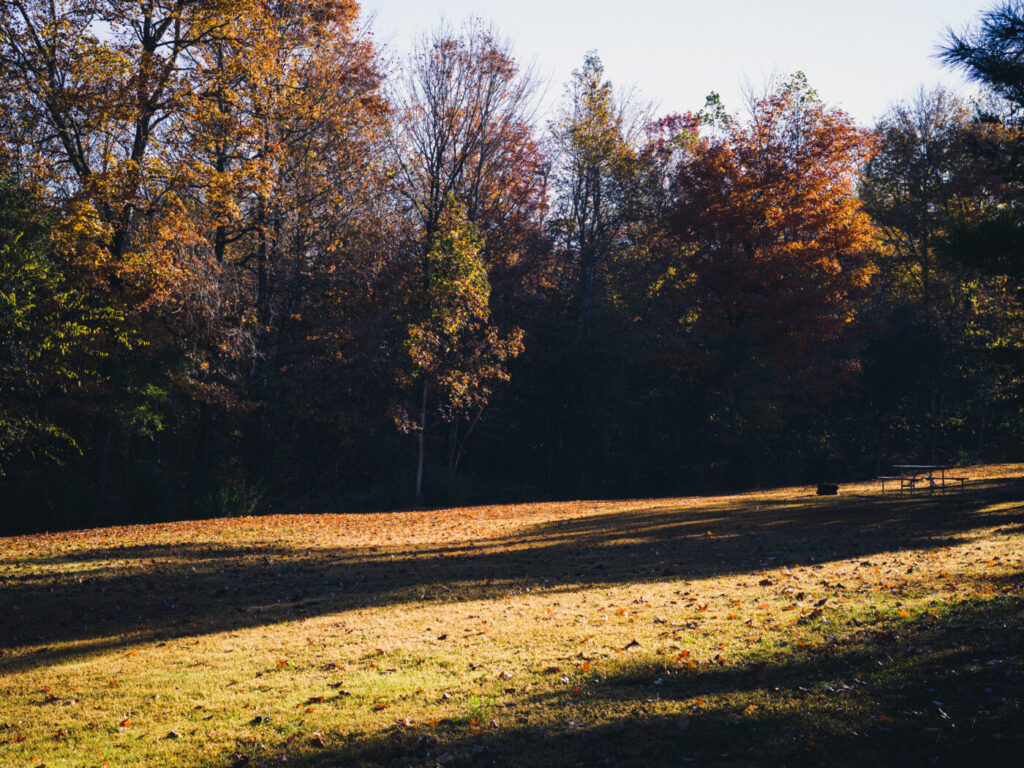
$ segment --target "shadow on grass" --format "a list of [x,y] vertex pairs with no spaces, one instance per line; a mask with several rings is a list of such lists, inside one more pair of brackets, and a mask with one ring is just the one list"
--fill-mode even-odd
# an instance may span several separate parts
[[[711,499],[695,506],[677,507],[668,504],[539,524],[510,538],[484,539],[440,547],[326,548],[297,549],[257,542],[250,546],[201,545],[135,545],[80,551],[66,557],[23,562],[40,566],[74,565],[65,572],[29,573],[0,582],[0,672],[47,665],[142,641],[173,638],[278,623],[362,607],[434,600],[447,602],[497,597],[526,588],[571,589],[584,586],[756,572],[770,566],[811,564],[903,549],[942,547],[977,528],[1024,526],[1024,485],[1019,481],[994,482],[959,495],[914,498],[873,495],[776,499],[760,496]],[[55,649],[47,646],[70,642],[76,645]],[[110,561],[125,561],[127,566],[113,568]]]
[[[732,766],[1017,766],[1024,748],[1024,604],[1017,598],[1002,597],[953,607],[942,615],[865,627],[849,640],[815,649],[759,659],[765,666],[704,666],[697,670],[649,667],[646,660],[593,671],[581,697],[566,690],[541,693],[497,713],[498,728],[475,728],[465,723],[397,725],[381,735],[325,734],[327,748],[312,747],[307,736],[288,751],[267,750],[223,756],[223,764],[274,765],[283,759],[294,768],[344,766],[653,766],[690,764]],[[520,703],[524,711],[553,714],[548,722],[529,724],[516,716]]]

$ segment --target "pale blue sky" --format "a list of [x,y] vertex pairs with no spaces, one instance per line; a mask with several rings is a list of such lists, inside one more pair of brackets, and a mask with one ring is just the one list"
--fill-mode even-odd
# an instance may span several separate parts
[[519,59],[535,63],[540,74],[550,80],[549,100],[560,96],[563,85],[588,49],[596,49],[604,62],[607,76],[616,84],[637,86],[643,96],[659,103],[659,113],[700,109],[709,90],[719,91],[730,111],[740,111],[744,82],[758,86],[772,73],[787,74],[801,68],[826,101],[842,107],[863,123],[870,123],[891,101],[909,96],[922,84],[930,86],[940,82],[966,92],[961,77],[940,67],[933,55],[948,25],[960,30],[995,0],[750,0],[504,0],[474,3],[469,0],[363,0],[363,14],[373,14],[375,37],[399,56],[407,52],[416,36],[444,18],[456,23],[473,14],[494,22],[501,31],[513,39]]

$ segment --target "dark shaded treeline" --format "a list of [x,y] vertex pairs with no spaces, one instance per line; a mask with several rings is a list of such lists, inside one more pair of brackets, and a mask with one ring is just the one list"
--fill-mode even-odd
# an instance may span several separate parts
[[[247,0],[208,10],[171,0],[140,9],[106,2],[5,6],[0,44],[0,460],[1,528],[21,530],[289,509],[338,510],[493,500],[669,494],[874,475],[895,461],[995,461],[1021,458],[1024,315],[1014,217],[1023,197],[1017,91],[975,69],[969,54],[989,44],[995,17],[949,45],[949,59],[994,89],[981,108],[935,90],[896,105],[869,131],[826,104],[799,73],[768,88],[744,116],[730,115],[713,95],[700,113],[656,119],[619,98],[593,53],[567,84],[562,109],[546,127],[535,118],[536,83],[497,33],[479,23],[433,31],[390,83],[352,2],[271,4]],[[121,19],[101,41],[89,31],[107,17]]]

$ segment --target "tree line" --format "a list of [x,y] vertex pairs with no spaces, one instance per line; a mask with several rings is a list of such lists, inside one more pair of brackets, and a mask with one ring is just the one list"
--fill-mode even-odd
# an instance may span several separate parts
[[480,21],[436,28],[399,64],[384,61],[352,0],[0,0],[0,524],[10,530],[292,509],[359,509],[492,500],[677,493],[870,475],[901,459],[953,462],[1020,458],[1024,413],[1022,109],[1024,105],[1023,5],[1006,2],[943,42],[942,57],[984,86],[973,102],[936,88],[896,104],[870,129],[823,101],[801,73],[775,81],[733,113],[713,93],[698,112],[659,117],[613,86],[594,52],[572,74],[554,116],[541,115],[538,80],[496,30]]

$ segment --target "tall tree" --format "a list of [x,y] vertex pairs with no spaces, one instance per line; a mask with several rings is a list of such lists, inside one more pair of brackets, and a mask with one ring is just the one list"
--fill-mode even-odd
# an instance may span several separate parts
[[[405,347],[409,360],[409,384],[415,384],[419,394],[417,434],[418,450],[415,491],[417,498],[421,495],[424,467],[424,445],[429,413],[435,411],[446,423],[470,413],[479,413],[488,400],[495,383],[509,379],[504,363],[521,351],[521,333],[517,330],[503,339],[491,322],[489,304],[490,288],[481,255],[483,241],[461,203],[449,195],[448,204],[441,212],[431,247],[425,258],[421,284],[408,299],[409,317]],[[464,443],[451,446],[450,470],[456,469],[463,450]]]
[[992,380],[983,351],[995,327],[985,308],[993,296],[1003,292],[992,280],[983,280],[949,258],[948,240],[953,230],[979,220],[991,206],[985,163],[979,163],[972,150],[985,138],[968,105],[944,90],[920,91],[913,99],[893,105],[877,124],[879,150],[865,166],[859,192],[882,237],[875,262],[880,272],[872,308],[872,343],[865,365],[864,381],[875,419],[876,455],[891,449],[892,424],[898,421],[904,434],[913,433],[914,451],[934,459],[944,427],[952,413],[963,419],[970,405],[983,412]]
[[991,180],[990,194],[1002,205],[993,206],[988,215],[959,227],[953,234],[956,241],[954,249],[966,260],[997,274],[1011,275],[1018,285],[1024,288],[1024,52],[1024,3],[1019,0],[1003,0],[981,16],[979,23],[959,33],[950,30],[944,45],[940,49],[940,56],[947,66],[958,69],[996,95],[994,110],[982,109],[981,120],[989,126],[988,134],[974,146],[975,162],[986,165],[998,177]]
[[[522,71],[512,54],[510,44],[479,21],[470,21],[459,33],[443,25],[422,40],[413,53],[397,94],[393,144],[398,173],[395,185],[410,215],[406,244],[408,261],[407,328],[423,330],[423,318],[443,315],[444,292],[458,285],[439,278],[439,261],[444,253],[458,261],[470,258],[499,271],[514,268],[543,212],[543,195],[535,180],[544,167],[532,130],[536,83],[530,71]],[[475,389],[458,395],[442,381],[454,385],[459,366],[451,356],[429,353],[432,363],[424,366],[414,360],[437,342],[457,348],[462,326],[445,321],[429,332],[442,341],[412,344],[414,377],[406,382],[405,400],[417,399],[417,419],[400,418],[400,424],[415,424],[418,435],[416,496],[421,494],[427,412],[438,413],[449,427],[448,440],[449,468],[453,472],[466,440],[490,395],[488,380],[504,377],[500,364],[519,353],[522,333],[516,328],[503,338],[493,327],[484,334],[489,340],[473,353],[479,375],[470,376],[457,386]],[[485,267],[483,305],[468,314],[478,331],[492,323],[489,306],[490,286]],[[459,239],[467,227],[483,237],[479,242]],[[445,360],[455,366],[448,375],[436,370]],[[473,409],[452,404],[473,402]],[[415,386],[415,398],[407,387]]]
[[100,370],[105,352],[112,344],[129,342],[122,336],[123,310],[97,302],[95,295],[80,289],[90,275],[77,273],[76,266],[88,261],[88,254],[107,234],[96,217],[87,215],[62,220],[63,232],[53,232],[58,219],[38,190],[4,175],[0,177],[0,478],[14,467],[44,469],[79,453],[84,423],[75,406],[101,398],[105,380]]
[[[692,160],[681,165],[675,187],[676,202],[670,221],[679,244],[676,278],[684,287],[690,303],[679,324],[695,336],[695,359],[702,381],[719,397],[714,420],[728,426],[733,441],[740,446],[759,442],[781,424],[787,408],[812,408],[830,394],[851,370],[851,350],[843,347],[855,310],[854,300],[872,275],[867,258],[873,244],[873,229],[855,193],[858,168],[870,155],[872,140],[847,114],[823,104],[799,73],[767,96],[755,100],[749,120],[731,119],[719,134],[707,138],[694,149]],[[746,458],[761,454],[755,449]]]
[[[208,215],[206,230],[215,260],[236,288],[240,337],[250,333],[254,362],[240,372],[246,399],[254,406],[259,438],[251,443],[252,458],[260,471],[265,467],[276,415],[311,393],[298,387],[335,365],[323,359],[349,355],[326,341],[349,340],[360,320],[353,317],[354,299],[348,307],[329,298],[355,282],[373,282],[380,250],[369,245],[369,229],[376,228],[385,173],[377,159],[383,152],[388,107],[383,95],[382,75],[374,49],[359,29],[357,3],[308,0],[269,8],[265,16],[246,37],[258,43],[227,46],[219,40],[204,48],[199,80],[204,84],[191,128],[188,159],[193,167],[195,210]],[[314,421],[328,417],[318,398],[310,398],[305,415]],[[215,357],[216,346],[203,351]]]
[[576,349],[590,335],[595,298],[602,272],[607,266],[625,224],[626,192],[635,152],[634,143],[642,126],[642,117],[633,111],[628,102],[617,101],[611,83],[604,79],[604,66],[595,52],[586,56],[583,67],[572,74],[560,114],[551,127],[555,157],[556,207],[554,224],[571,265],[569,272],[575,288],[577,318],[573,344]]
[[177,393],[198,414],[196,462],[205,466],[214,408],[283,400],[278,376],[292,361],[281,360],[341,318],[318,316],[316,331],[305,319],[308,307],[365,268],[360,246],[385,173],[378,166],[386,107],[375,52],[358,28],[358,4],[352,0],[299,0],[282,4],[243,0],[203,3],[175,0],[36,3],[12,0],[3,4],[0,19],[0,103],[4,104],[1,149],[11,166],[41,184],[71,215],[95,213],[105,235],[93,251],[92,287],[120,306],[144,342],[107,359],[111,375],[106,436],[100,436],[99,500],[107,483],[110,448],[125,420],[118,415],[130,390]]
[[904,265],[911,265],[923,314],[929,315],[933,304],[935,262],[940,242],[955,218],[967,218],[970,208],[976,207],[979,172],[968,151],[971,129],[971,112],[967,104],[941,88],[927,93],[922,89],[913,100],[896,104],[880,119],[876,127],[880,142],[879,150],[865,165],[860,192],[866,210],[880,227],[893,256]]
[[121,308],[144,342],[129,349],[108,349],[109,389],[106,432],[99,439],[101,457],[96,475],[96,513],[102,509],[107,486],[114,434],[137,420],[126,413],[133,392],[167,392],[181,358],[170,318],[178,318],[184,307],[203,315],[209,307],[195,304],[196,297],[216,295],[219,281],[208,260],[193,258],[203,234],[183,203],[182,166],[168,165],[166,151],[177,135],[174,128],[193,98],[188,76],[192,54],[210,41],[232,36],[239,19],[260,8],[242,2],[193,3],[188,0],[147,0],[141,3],[120,0],[43,2],[11,0],[0,5],[0,101],[7,107],[0,113],[2,152],[19,173],[41,185],[74,216],[93,210],[106,236],[92,253],[94,281],[90,287]]

